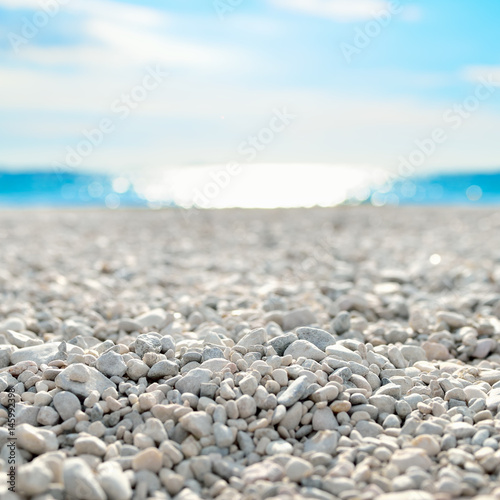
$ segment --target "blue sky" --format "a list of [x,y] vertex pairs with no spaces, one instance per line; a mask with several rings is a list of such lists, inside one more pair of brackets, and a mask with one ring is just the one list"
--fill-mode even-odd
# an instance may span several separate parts
[[[81,155],[70,165],[80,169],[121,171],[188,165],[214,165],[244,160],[240,145],[266,128],[277,110],[285,110],[296,118],[259,151],[255,163],[313,163],[396,169],[401,156],[408,156],[415,148],[415,141],[428,138],[437,127],[445,130],[447,139],[426,157],[421,169],[499,168],[498,131],[500,127],[500,62],[500,40],[497,35],[500,6],[497,0],[386,1],[382,0],[246,0],[238,0],[164,0],[160,1],[64,0],[0,0],[0,165],[13,168],[38,167],[70,163],[68,156],[105,120],[112,124],[88,155]],[[443,114],[475,95],[482,78],[490,79],[489,93],[455,129]],[[142,101],[127,104],[128,112],[123,111],[123,97],[135,91]],[[156,70],[157,84],[148,76],[146,91],[143,79]],[[344,55],[347,46],[354,51],[349,61]],[[52,5],[51,15],[43,13]]]

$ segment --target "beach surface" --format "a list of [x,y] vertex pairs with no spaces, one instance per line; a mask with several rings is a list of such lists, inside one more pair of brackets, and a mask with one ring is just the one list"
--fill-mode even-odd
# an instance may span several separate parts
[[450,500],[456,498],[499,499],[500,459],[500,212],[486,208],[360,207],[324,209],[254,210],[24,210],[0,212],[0,494],[5,500],[74,498],[81,499],[254,499],[269,498]]

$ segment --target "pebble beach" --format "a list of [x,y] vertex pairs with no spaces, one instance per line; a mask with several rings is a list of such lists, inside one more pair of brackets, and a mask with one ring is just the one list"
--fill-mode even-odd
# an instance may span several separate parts
[[405,500],[500,499],[500,213],[488,208],[359,207],[323,209],[256,210],[22,210],[0,212],[0,499],[5,500],[200,500],[316,499],[321,500]]

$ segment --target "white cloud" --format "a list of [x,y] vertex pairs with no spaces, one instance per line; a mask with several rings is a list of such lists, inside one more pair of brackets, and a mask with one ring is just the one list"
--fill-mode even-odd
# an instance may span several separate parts
[[[47,67],[58,66],[74,67],[87,70],[93,67],[127,71],[134,67],[143,67],[148,64],[163,64],[173,67],[215,68],[221,64],[234,65],[238,58],[234,51],[225,47],[211,47],[206,44],[187,41],[168,35],[171,20],[170,16],[159,10],[145,7],[125,4],[109,0],[75,0],[63,2],[59,1],[61,8],[60,12],[52,13],[50,23],[56,23],[58,16],[64,16],[58,25],[42,27],[40,33],[20,44],[16,43],[16,51],[0,51],[5,60],[15,59],[16,64],[26,62]],[[83,40],[77,45],[38,45],[36,39],[46,29],[57,29],[64,24],[67,28],[83,34]],[[16,0],[0,0],[0,5],[15,7],[24,6],[35,7],[35,11],[42,8],[43,2],[28,0],[20,0],[19,6]],[[22,32],[13,34],[24,36]]]
[[127,4],[110,0],[70,0],[66,7],[68,10],[86,14],[94,18],[101,19],[134,26],[164,27],[170,20],[169,16],[162,11],[152,8],[136,5]]
[[[129,70],[135,67],[142,67],[148,64],[162,64],[169,67],[216,67],[216,65],[234,62],[235,57],[228,50],[222,49],[218,50],[158,34],[148,33],[100,20],[96,21],[88,21],[86,28],[89,36],[82,44],[75,46],[39,46],[31,44],[22,47],[15,57],[16,62],[27,62],[42,66],[46,68],[60,66],[75,67],[88,70],[100,68],[110,68],[121,70]],[[8,51],[0,52],[5,61],[11,55]]]
[[303,12],[309,14],[333,19],[337,21],[345,22],[365,20],[374,16],[374,14],[390,7],[389,2],[382,0],[271,0],[271,3],[281,8]]
[[125,63],[161,62],[169,64],[205,66],[212,67],[226,58],[228,51],[220,49],[216,50],[200,44],[184,42],[162,34],[138,30],[128,26],[93,18],[86,26],[86,31],[90,37],[103,43],[110,51],[110,62],[115,58],[123,58]]
[[288,0],[269,0],[272,4],[278,7],[289,10],[293,10],[320,17],[328,18],[340,22],[352,22],[368,20],[376,17],[383,12],[389,13],[391,15],[400,15],[403,20],[409,22],[415,22],[421,20],[423,14],[421,8],[415,4],[403,5],[399,0]]
[[36,9],[40,8],[40,2],[37,0],[0,0],[0,7],[12,9],[16,10],[19,9]]
[[126,21],[141,24],[155,25],[163,21],[166,16],[162,12],[151,8],[135,5],[126,4],[110,0],[7,0],[0,0],[0,8],[6,8],[14,10],[44,10],[53,14],[63,10],[68,12],[73,11],[121,21]]

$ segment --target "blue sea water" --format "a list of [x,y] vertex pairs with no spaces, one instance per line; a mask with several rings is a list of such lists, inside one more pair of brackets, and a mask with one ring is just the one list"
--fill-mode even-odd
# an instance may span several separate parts
[[117,188],[116,178],[106,175],[96,175],[50,172],[40,172],[0,172],[0,207],[18,207],[41,206],[53,207],[76,206],[88,206],[116,208],[120,206],[142,206],[144,202],[131,187],[123,184]]
[[[145,194],[144,182],[140,189],[132,179],[120,176],[66,172],[42,171],[12,172],[0,170],[0,207],[105,207],[113,209],[120,207],[143,207],[158,208],[164,206],[176,206],[176,200],[171,197],[169,189],[160,189],[161,195],[153,200]],[[411,205],[485,205],[500,204],[500,171],[491,173],[462,173],[440,174],[395,180],[391,185],[382,187],[370,187],[366,195],[360,199],[354,199],[347,194],[344,203],[364,203],[379,206],[388,204]],[[158,187],[152,177],[152,188]],[[255,207],[259,207],[259,201],[256,197]],[[313,181],[309,187],[315,187]],[[316,181],[321,183],[321,178]]]
[[453,205],[473,204],[488,205],[500,204],[500,171],[491,173],[475,173],[441,174],[415,178],[405,181],[398,181],[393,184],[390,190],[391,194],[397,197],[399,204]]

